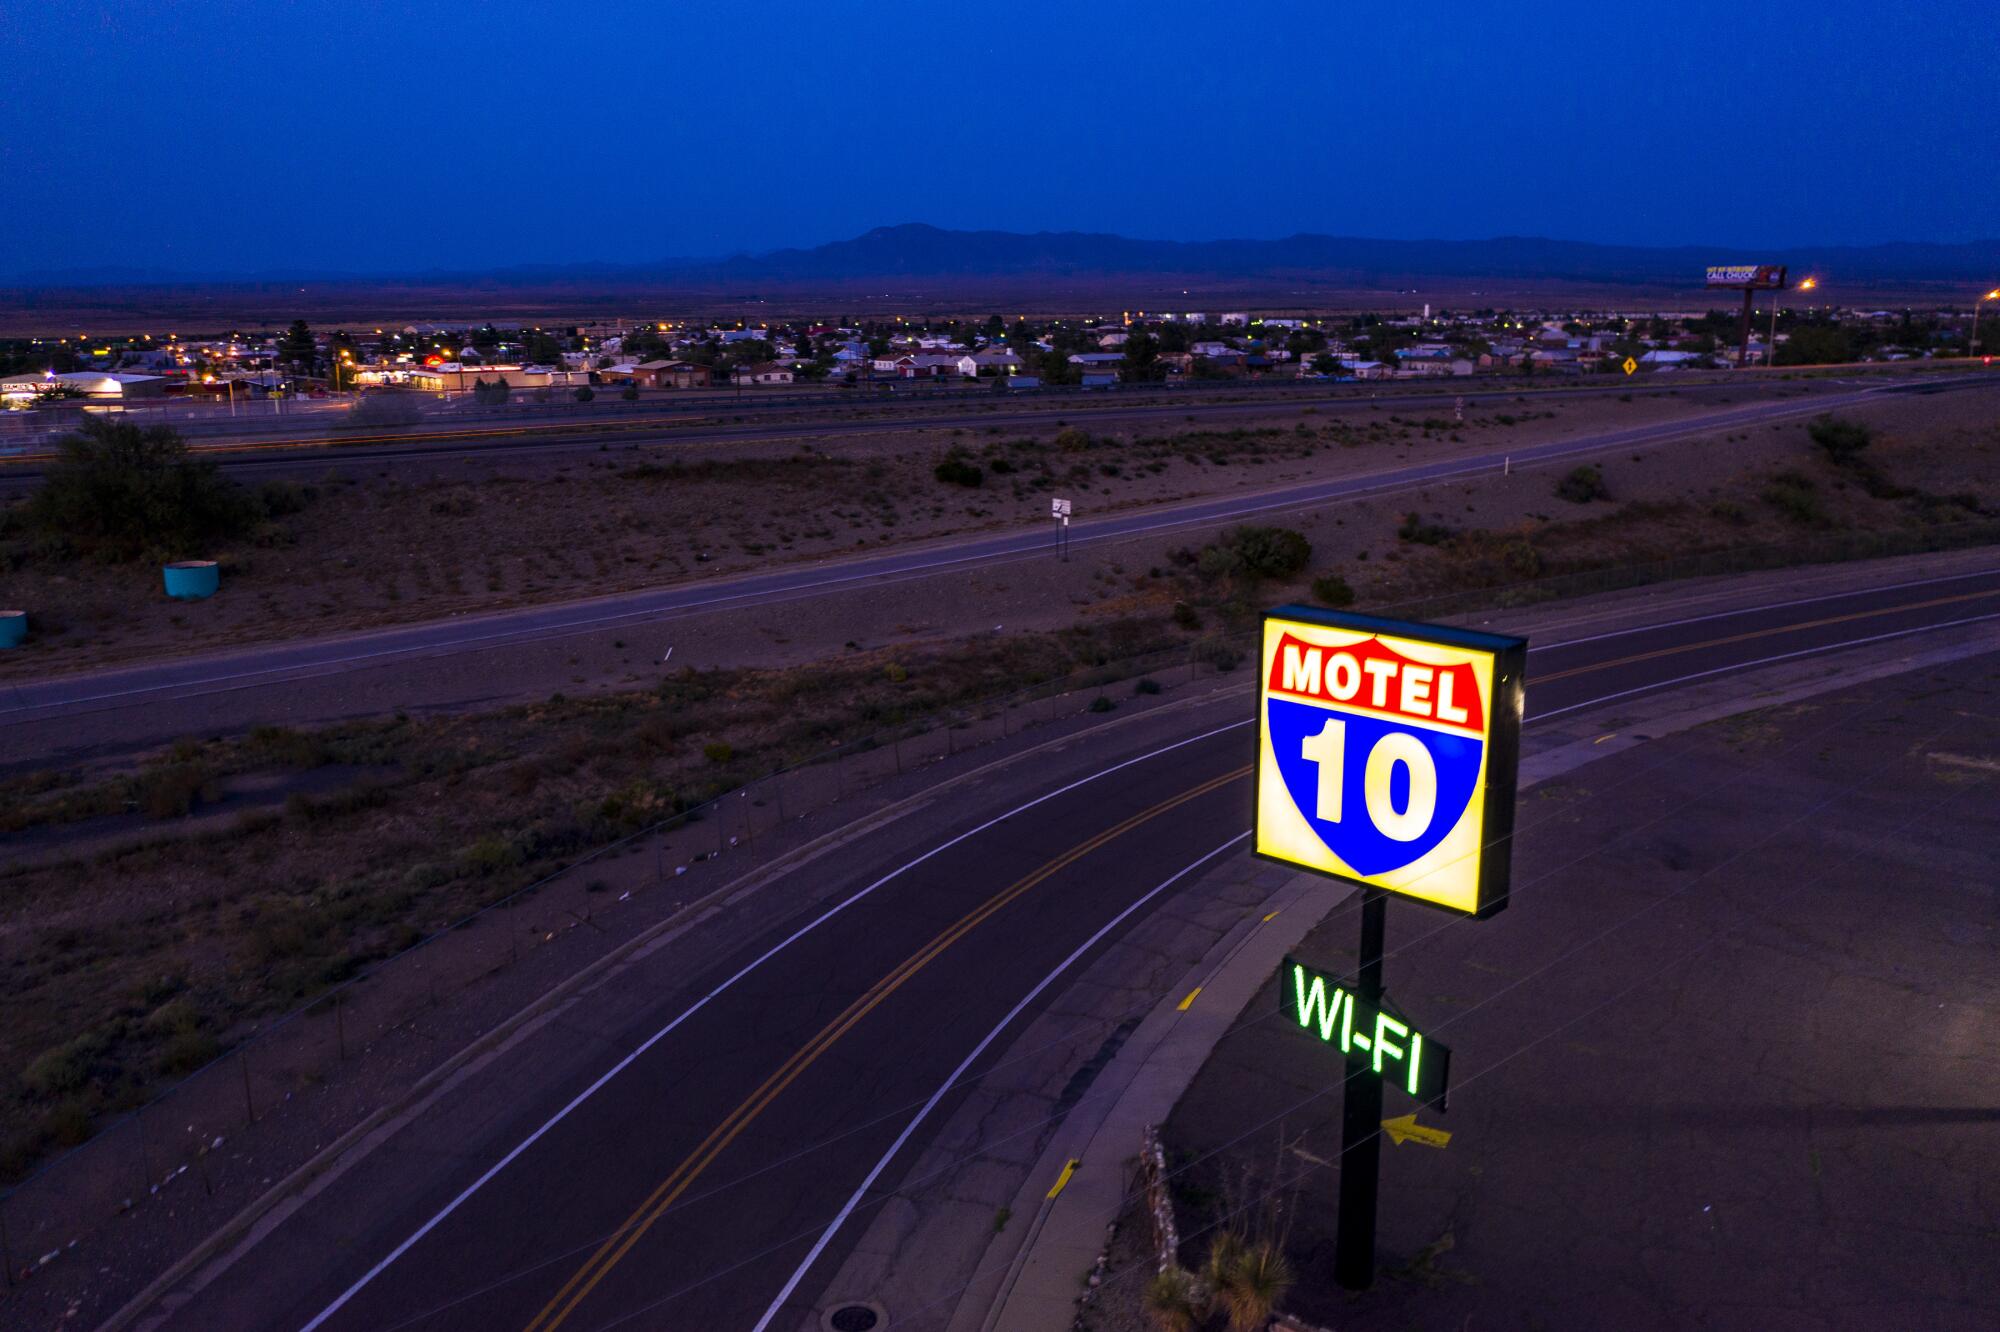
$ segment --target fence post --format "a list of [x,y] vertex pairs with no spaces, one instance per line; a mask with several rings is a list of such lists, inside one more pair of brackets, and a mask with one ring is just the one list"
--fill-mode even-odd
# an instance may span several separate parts
[[139,1196],[143,1197],[151,1186],[151,1175],[149,1155],[147,1147],[144,1113],[145,1108],[142,1104],[134,1115],[142,1177],[141,1189]]
[[255,1119],[250,1076],[247,1065],[247,1048],[239,1051],[238,1061],[241,1075],[246,1115],[246,1125],[254,1125]]
[[15,1284],[14,1268],[5,1217],[6,1212],[5,1203],[8,1197],[12,1197],[11,1193],[0,1197],[0,1265],[5,1267],[5,1283],[8,1288],[13,1288]]
[[343,1061],[346,1057],[346,1052],[344,1030],[344,1021],[343,992],[336,991],[334,997],[334,1008],[336,1021],[338,1052],[339,1059]]

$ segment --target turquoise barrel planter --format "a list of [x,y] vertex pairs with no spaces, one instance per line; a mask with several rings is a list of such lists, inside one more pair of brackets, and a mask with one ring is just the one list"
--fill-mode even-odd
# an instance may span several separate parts
[[219,571],[217,563],[211,560],[179,561],[163,567],[165,589],[168,596],[182,600],[204,599],[215,594],[219,586]]
[[25,642],[27,634],[27,613],[22,610],[0,610],[0,649],[18,647]]

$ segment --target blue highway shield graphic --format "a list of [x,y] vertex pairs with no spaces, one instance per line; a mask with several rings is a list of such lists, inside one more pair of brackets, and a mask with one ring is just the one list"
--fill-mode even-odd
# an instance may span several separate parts
[[[1458,825],[1476,791],[1484,747],[1483,740],[1356,712],[1341,711],[1273,696],[1266,700],[1268,729],[1272,753],[1292,803],[1327,848],[1359,876],[1375,876],[1407,866],[1432,850]],[[1398,824],[1411,807],[1411,763],[1399,761],[1388,767],[1388,809],[1369,809],[1365,779],[1369,757],[1390,733],[1414,738],[1428,755],[1435,772],[1435,809],[1420,831]],[[1308,739],[1319,736],[1330,721],[1345,724],[1339,772],[1322,771],[1331,764],[1306,757]],[[1320,818],[1322,781],[1339,781],[1338,821]],[[1404,834],[1401,838],[1383,832],[1384,824]]]

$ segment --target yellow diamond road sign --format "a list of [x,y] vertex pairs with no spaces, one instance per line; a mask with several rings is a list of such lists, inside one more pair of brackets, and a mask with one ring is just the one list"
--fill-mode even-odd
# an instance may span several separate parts
[[1638,367],[1638,363],[1632,357],[1628,356],[1622,364],[1622,368],[1625,374],[1630,375],[1634,373]]

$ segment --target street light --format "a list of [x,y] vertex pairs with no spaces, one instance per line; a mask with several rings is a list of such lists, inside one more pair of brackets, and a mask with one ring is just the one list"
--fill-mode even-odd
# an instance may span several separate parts
[[2000,299],[2000,288],[1995,288],[1982,296],[1976,301],[1972,323],[1969,351],[1969,359],[1977,359],[1978,332],[1981,307],[1986,301]]
[[[1778,294],[1774,292],[1769,335],[1767,342],[1766,368],[1775,367],[1775,331],[1778,314],[1779,300]],[[1815,277],[1808,276],[1799,283],[1798,290],[1802,292],[1813,290],[1818,285]]]

